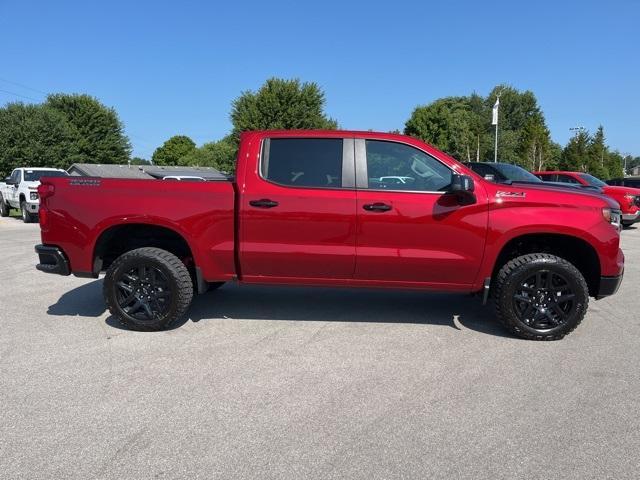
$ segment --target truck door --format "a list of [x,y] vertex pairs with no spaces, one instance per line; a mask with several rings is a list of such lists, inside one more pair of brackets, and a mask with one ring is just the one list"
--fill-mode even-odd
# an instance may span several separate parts
[[[356,267],[355,278],[361,280],[426,284],[435,286],[461,286],[473,283],[482,260],[488,219],[488,207],[484,188],[476,189],[477,202],[470,205],[460,205],[456,198],[446,192],[451,183],[452,171],[448,166],[425,152],[411,145],[392,141],[356,139],[357,227]],[[394,177],[402,180],[402,183],[391,183],[386,180]]]
[[257,168],[247,168],[240,196],[240,265],[244,281],[275,281],[289,278],[306,279],[352,279],[355,266],[355,236],[356,208],[353,139],[331,138],[272,137],[261,140]]
[[14,184],[9,186],[9,203],[15,208],[19,208],[19,185],[22,180],[22,173],[20,169],[15,169],[11,175],[11,179]]

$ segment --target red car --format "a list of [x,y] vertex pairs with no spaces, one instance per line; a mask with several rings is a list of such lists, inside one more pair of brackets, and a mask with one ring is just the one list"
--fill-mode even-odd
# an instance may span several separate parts
[[545,185],[490,183],[445,154],[416,139],[396,134],[344,131],[267,131],[245,133],[241,136],[235,178],[198,182],[76,177],[43,179],[39,192],[41,198],[40,221],[43,244],[36,247],[39,271],[96,278],[105,270],[104,298],[112,314],[131,329],[152,330],[167,328],[186,312],[196,290],[199,294],[228,282],[415,289],[480,293],[485,301],[492,294],[499,319],[514,333],[528,339],[559,339],[576,327],[585,315],[589,297],[601,298],[616,293],[622,279],[625,258],[619,248],[620,216],[617,203],[604,196]]
[[623,186],[612,186],[589,174],[582,172],[556,171],[546,171],[544,172],[533,172],[537,177],[544,181],[553,182],[557,182],[587,186],[591,186],[601,188],[603,193],[617,201],[622,212],[622,225],[629,226],[640,220],[640,189]]

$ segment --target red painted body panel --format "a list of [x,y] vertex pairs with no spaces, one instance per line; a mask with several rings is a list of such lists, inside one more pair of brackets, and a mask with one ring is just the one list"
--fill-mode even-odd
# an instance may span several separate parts
[[[636,214],[640,209],[640,207],[631,200],[625,195],[631,195],[635,196],[640,195],[640,189],[622,186],[613,186],[607,185],[602,187],[603,193],[613,199],[618,203],[623,214]],[[535,175],[542,177],[550,175],[559,174],[570,176],[582,185],[589,185],[589,183],[580,176],[581,172],[559,171],[545,171],[543,172],[534,172]]]
[[[602,208],[617,205],[601,195],[528,185],[499,185],[485,180],[450,157],[416,139],[400,135],[368,132],[324,131],[272,131],[244,133],[241,137],[235,182],[165,182],[153,180],[94,179],[85,183],[77,177],[49,179],[42,182],[55,188],[53,195],[43,200],[42,243],[60,247],[68,257],[74,273],[94,272],[94,248],[101,235],[112,226],[135,223],[161,226],[173,230],[185,239],[206,281],[221,281],[237,278],[246,283],[307,284],[474,291],[482,289],[484,279],[491,276],[498,254],[509,241],[521,235],[536,233],[562,234],[581,238],[593,246],[599,256],[601,275],[619,275],[623,267],[623,256],[619,249],[619,232],[602,218]],[[452,195],[435,192],[379,191],[363,189],[318,189],[285,187],[268,182],[259,176],[258,169],[262,139],[279,137],[296,137],[374,139],[407,143],[432,155],[458,173],[474,178],[476,202],[461,206]],[[363,204],[381,202],[391,205],[391,210],[383,213],[364,211]],[[262,209],[252,207],[248,202],[265,198],[278,202],[278,208]]]
[[48,178],[45,183],[54,185],[55,194],[43,200],[48,225],[41,226],[43,243],[61,247],[68,257],[72,271],[85,273],[93,271],[94,247],[99,237],[112,226],[132,224],[147,224],[165,227],[181,235],[190,246],[196,263],[208,279],[231,279],[235,275],[234,258],[234,191],[232,182],[166,182],[155,180],[99,179],[98,183],[78,183],[79,177]]

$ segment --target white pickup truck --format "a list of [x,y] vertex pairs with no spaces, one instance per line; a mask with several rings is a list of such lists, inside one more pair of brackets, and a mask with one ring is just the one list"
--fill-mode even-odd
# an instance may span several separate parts
[[6,177],[5,182],[0,182],[0,216],[4,217],[9,215],[9,210],[12,208],[20,209],[22,218],[25,223],[30,223],[36,219],[39,208],[39,200],[37,190],[41,177],[51,177],[68,176],[67,172],[61,169],[45,168],[16,168],[9,177]]

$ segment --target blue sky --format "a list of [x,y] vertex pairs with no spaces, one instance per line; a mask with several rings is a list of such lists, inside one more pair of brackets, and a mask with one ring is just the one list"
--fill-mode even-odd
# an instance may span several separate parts
[[90,93],[118,111],[137,155],[149,158],[155,148],[175,133],[189,135],[199,144],[223,137],[230,129],[229,113],[232,100],[245,90],[259,88],[266,78],[274,76],[317,82],[326,92],[328,114],[337,119],[344,129],[401,130],[415,106],[447,95],[486,94],[499,82],[535,92],[555,140],[564,144],[570,135],[569,128],[579,124],[593,130],[603,123],[608,143],[622,152],[640,156],[640,1],[471,1],[405,2],[345,1],[303,2],[270,0],[262,2],[126,1],[30,1],[0,0],[0,102],[42,100],[45,92]]

